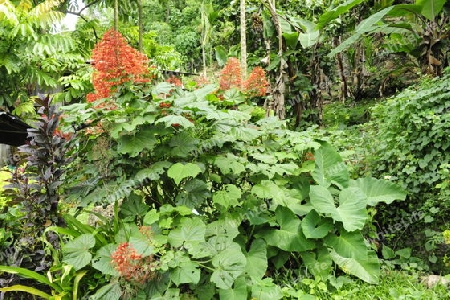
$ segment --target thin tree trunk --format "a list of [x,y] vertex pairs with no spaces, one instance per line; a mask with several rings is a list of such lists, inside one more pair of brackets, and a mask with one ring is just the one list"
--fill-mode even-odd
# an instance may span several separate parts
[[114,30],[117,31],[118,31],[118,10],[119,2],[118,0],[114,0]]
[[247,52],[246,47],[247,49],[246,38],[246,5],[245,0],[240,0],[240,23],[241,45],[241,75],[242,79],[245,79],[247,75]]
[[[348,86],[347,79],[345,75],[344,66],[341,52],[336,55],[337,67],[339,76],[341,83],[341,87],[339,97],[342,103],[345,103],[345,99],[347,98],[348,92]],[[333,48],[336,48],[340,43],[340,37],[334,37],[333,40]]]
[[285,99],[286,82],[287,78],[285,70],[288,66],[282,57],[283,51],[283,43],[282,30],[281,25],[278,20],[278,16],[276,12],[275,4],[275,0],[267,0],[267,6],[271,15],[272,20],[277,31],[278,43],[278,55],[280,59],[280,64],[278,69],[278,73],[274,87],[272,90],[273,102],[273,107],[275,115],[284,120],[286,116]]
[[143,7],[142,0],[137,0],[138,6],[138,19],[139,37],[139,42],[138,47],[140,52],[143,52],[143,35],[144,31],[143,22]]

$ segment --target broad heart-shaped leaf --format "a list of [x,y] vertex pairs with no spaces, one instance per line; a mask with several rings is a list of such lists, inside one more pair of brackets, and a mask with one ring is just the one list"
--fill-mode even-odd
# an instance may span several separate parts
[[298,42],[299,36],[298,32],[283,32],[283,34],[282,34],[286,42],[286,44],[290,49],[294,50],[296,47]]
[[212,197],[213,202],[220,205],[225,209],[227,210],[229,207],[233,207],[239,205],[239,201],[241,197],[241,191],[236,185],[232,184],[226,184],[223,189],[214,193]]
[[179,115],[168,115],[164,117],[159,119],[154,123],[156,124],[163,123],[167,126],[165,127],[170,127],[174,124],[178,124],[185,128],[194,126],[194,124],[184,117]]
[[170,271],[170,279],[178,286],[184,283],[188,283],[197,284],[200,279],[200,270],[198,265],[196,262],[192,261],[186,257],[186,260],[179,261],[178,266],[171,270]]
[[331,250],[330,254],[333,260],[345,273],[353,275],[367,282],[372,284],[376,284],[379,282],[380,272],[380,264],[377,256],[374,251],[369,251],[367,257],[363,259],[342,257],[333,250]]
[[280,229],[267,230],[263,230],[255,236],[264,238],[267,244],[289,252],[301,252],[314,249],[315,247],[315,241],[307,240],[303,234],[300,227],[301,223],[300,219],[289,209],[285,207],[279,206],[275,212],[277,221],[280,226]]
[[328,218],[321,218],[315,210],[311,210],[303,219],[301,224],[302,230],[306,238],[310,238],[317,239],[325,237],[328,233],[328,232],[334,228],[332,221]]
[[200,218],[186,218],[181,219],[180,225],[169,233],[168,238],[169,243],[174,247],[181,247],[184,243],[191,242],[205,242],[205,236],[206,226]]
[[167,174],[170,178],[174,179],[175,183],[178,184],[184,179],[188,177],[194,177],[200,173],[201,171],[200,167],[196,164],[192,163],[187,163],[185,164],[181,163],[177,163],[173,165],[168,169]]
[[255,239],[252,244],[249,251],[246,256],[247,258],[246,272],[251,278],[255,278],[260,279],[264,276],[267,270],[268,265],[267,256],[267,246],[263,239]]
[[117,245],[113,244],[107,244],[98,250],[95,256],[92,261],[92,265],[93,267],[101,272],[105,275],[109,275],[118,276],[119,274],[115,268],[114,267],[111,261],[111,257],[112,253],[116,251],[117,247]]
[[364,241],[364,238],[360,232],[348,232],[342,229],[339,236],[332,234],[328,235],[324,240],[325,244],[332,249],[341,256],[349,258],[354,257],[360,259],[364,259],[367,257],[367,253],[368,249]]
[[247,284],[244,276],[241,276],[235,280],[232,289],[219,289],[219,293],[220,299],[235,300],[248,300]]
[[62,247],[63,255],[63,262],[73,266],[75,270],[79,270],[90,263],[92,256],[89,250],[95,246],[95,238],[93,234],[83,234],[78,237],[70,241]]
[[[282,201],[285,196],[284,191],[276,184],[273,181],[269,180],[262,180],[260,183],[253,186],[251,192],[257,196],[258,198],[267,199],[273,199],[277,200]],[[278,201],[275,201],[275,207],[272,206],[271,209],[275,209],[277,205]]]
[[236,243],[232,243],[229,247],[212,258],[212,263],[214,270],[211,276],[211,281],[215,283],[218,288],[223,289],[228,289],[232,288],[234,281],[244,272],[247,261],[245,256],[242,252],[241,247]]
[[132,135],[123,135],[118,138],[118,152],[122,154],[128,154],[132,157],[136,156],[145,149],[149,150],[153,149],[157,142],[155,135],[155,131],[151,129],[141,130],[137,131]]
[[443,7],[447,1],[448,0],[416,0],[415,4],[420,6],[421,8],[421,14],[427,18],[428,20],[433,21],[438,14],[442,11]]
[[314,185],[310,187],[310,201],[314,208],[318,213],[329,214],[336,221],[342,222],[345,229],[349,231],[360,230],[364,227],[365,222],[367,218],[367,210],[366,212],[367,199],[364,193],[360,189],[351,187],[340,192],[339,197],[339,205],[336,209],[334,199],[329,190],[319,185]]
[[366,177],[355,180],[350,180],[350,186],[361,189],[362,192],[366,195],[367,199],[367,205],[374,206],[380,202],[384,202],[389,204],[396,200],[405,200],[407,193],[399,186],[391,182],[384,180],[380,180],[370,177]]
[[327,248],[324,246],[322,246],[313,252],[309,251],[300,253],[303,262],[308,269],[309,272],[315,276],[325,278],[329,275],[332,269],[332,260]]
[[332,183],[337,185],[341,189],[347,187],[349,183],[349,176],[347,167],[340,156],[332,146],[326,142],[322,142],[320,148],[316,150],[314,154],[315,160],[315,169],[311,174],[315,181],[320,185],[326,188],[328,188]]

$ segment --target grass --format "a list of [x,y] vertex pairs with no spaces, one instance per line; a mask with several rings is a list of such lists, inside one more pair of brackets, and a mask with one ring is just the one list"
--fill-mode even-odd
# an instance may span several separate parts
[[376,300],[400,300],[407,299],[430,300],[439,300],[450,299],[450,291],[443,285],[436,285],[435,287],[429,288],[420,282],[420,277],[418,273],[409,273],[404,271],[391,270],[384,268],[378,285],[371,285],[360,281],[358,284],[348,284],[331,296],[331,299],[336,300],[349,300],[353,299]]

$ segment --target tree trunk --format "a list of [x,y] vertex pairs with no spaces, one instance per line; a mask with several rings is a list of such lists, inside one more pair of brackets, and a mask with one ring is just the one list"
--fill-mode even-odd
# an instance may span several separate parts
[[[348,96],[348,85],[346,76],[345,74],[342,53],[338,53],[336,56],[337,67],[340,80],[341,89],[340,90],[339,98],[343,104],[344,102],[345,104],[345,100]],[[333,48],[336,48],[340,43],[340,38],[342,37],[334,37],[332,41],[333,43]]]
[[119,20],[118,16],[119,2],[118,0],[114,0],[114,30],[118,32],[118,24]]
[[[142,0],[137,0],[138,8],[138,21],[139,35],[138,50],[141,52],[143,52],[143,35],[144,31],[143,22],[143,7]],[[116,1],[118,0],[114,0]]]
[[281,25],[278,20],[278,16],[276,12],[275,4],[275,0],[267,0],[267,6],[271,15],[272,21],[277,31],[278,43],[278,54],[280,61],[276,81],[272,89],[273,105],[274,114],[281,119],[285,119],[286,115],[285,101],[285,97],[286,83],[287,79],[286,72],[287,65],[282,57],[283,51],[283,43],[282,30]]
[[247,76],[247,52],[246,47],[247,49],[246,36],[246,5],[245,0],[240,0],[240,24],[241,46],[241,76],[244,80]]

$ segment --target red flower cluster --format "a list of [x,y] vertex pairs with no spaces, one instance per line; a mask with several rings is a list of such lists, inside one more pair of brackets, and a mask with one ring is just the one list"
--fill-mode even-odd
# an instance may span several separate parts
[[269,82],[267,81],[265,71],[260,67],[255,67],[252,71],[247,79],[243,83],[242,81],[240,63],[237,58],[230,57],[227,62],[220,74],[219,83],[221,90],[227,90],[234,87],[241,90],[245,93],[247,93],[250,97],[263,96],[266,94],[267,87],[269,86]]
[[116,269],[125,280],[138,284],[143,284],[154,277],[154,274],[151,268],[153,260],[152,256],[144,257],[136,252],[136,250],[128,243],[126,242],[119,245],[115,252],[111,256],[112,262],[115,266]]
[[269,85],[268,80],[267,82],[265,71],[260,66],[254,68],[247,79],[244,83],[244,91],[253,97],[260,96],[265,96],[266,94],[266,90]]
[[[149,80],[143,76],[148,73],[147,66],[148,60],[146,56],[128,45],[125,38],[118,32],[111,29],[105,33],[101,41],[94,47],[92,58],[92,63],[95,69],[93,76],[93,84],[95,89],[95,93],[87,95],[87,102],[93,102],[99,99],[110,97],[111,93],[115,91],[116,87],[125,82],[144,82]],[[106,109],[112,109],[116,106],[106,103],[101,106]]]
[[225,90],[227,90],[234,87],[240,89],[242,86],[242,81],[240,63],[238,59],[234,57],[230,57],[222,70],[221,69],[219,80],[220,89]]

